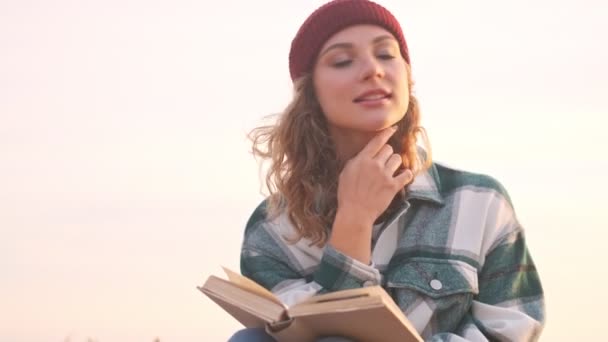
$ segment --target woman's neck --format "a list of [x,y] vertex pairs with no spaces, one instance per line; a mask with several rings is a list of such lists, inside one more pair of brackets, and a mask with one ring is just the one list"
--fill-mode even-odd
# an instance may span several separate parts
[[375,132],[363,132],[343,129],[338,127],[330,127],[330,133],[334,142],[337,156],[340,161],[344,163],[351,159],[363,149],[367,144],[376,134]]

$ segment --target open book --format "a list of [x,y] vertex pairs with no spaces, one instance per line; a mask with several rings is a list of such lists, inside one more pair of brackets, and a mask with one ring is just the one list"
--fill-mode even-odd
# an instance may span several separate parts
[[340,336],[349,337],[358,341],[393,342],[423,341],[415,329],[389,295],[380,286],[376,286],[345,290],[314,296],[289,308],[269,291],[251,280],[225,268],[228,280],[214,276],[210,276],[200,290],[246,327],[262,327],[279,341],[313,341],[320,336]]

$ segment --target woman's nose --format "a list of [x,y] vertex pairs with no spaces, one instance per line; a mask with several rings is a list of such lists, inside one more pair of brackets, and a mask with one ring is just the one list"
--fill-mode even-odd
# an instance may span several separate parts
[[383,78],[385,74],[384,69],[379,60],[375,56],[371,56],[363,59],[361,69],[361,80],[367,80],[371,78]]

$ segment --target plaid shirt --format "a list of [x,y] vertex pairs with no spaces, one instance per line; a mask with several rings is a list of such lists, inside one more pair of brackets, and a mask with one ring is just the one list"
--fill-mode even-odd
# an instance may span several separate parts
[[544,316],[543,292],[537,272],[526,246],[522,227],[517,220],[507,192],[497,181],[490,177],[457,170],[435,163],[430,169],[416,176],[409,188],[400,210],[384,222],[372,247],[372,265],[366,265],[337,251],[328,244],[322,248],[310,245],[310,241],[305,238],[294,244],[287,243],[284,236],[293,236],[295,230],[284,214],[271,221],[266,219],[265,200],[254,212],[247,224],[241,257],[241,273],[272,291],[289,306],[315,294],[372,285],[382,285],[392,297],[425,340],[438,341],[525,341],[538,339],[543,326]]

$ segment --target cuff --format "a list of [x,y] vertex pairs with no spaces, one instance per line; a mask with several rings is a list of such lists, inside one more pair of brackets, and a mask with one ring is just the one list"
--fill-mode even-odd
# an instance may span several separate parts
[[334,291],[353,288],[358,288],[366,286],[381,285],[381,273],[372,265],[367,265],[336,250],[331,245],[327,244],[319,267],[314,275],[314,281],[321,285],[326,291]]

